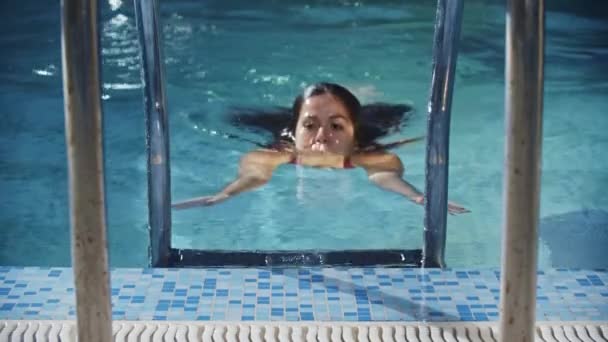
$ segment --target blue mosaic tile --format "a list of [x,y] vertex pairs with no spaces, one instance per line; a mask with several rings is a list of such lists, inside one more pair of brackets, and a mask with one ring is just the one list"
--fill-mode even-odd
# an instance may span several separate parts
[[[350,268],[232,269],[112,269],[112,314],[115,319],[144,320],[276,320],[301,321],[318,320],[369,321],[376,320],[475,321],[498,320],[499,271],[493,270],[425,270],[406,268]],[[21,268],[3,267],[0,291],[0,319],[74,319],[74,298],[71,269],[51,268]],[[538,320],[608,320],[608,274],[606,270],[595,271],[559,269],[538,271],[537,300],[539,304],[537,314]]]

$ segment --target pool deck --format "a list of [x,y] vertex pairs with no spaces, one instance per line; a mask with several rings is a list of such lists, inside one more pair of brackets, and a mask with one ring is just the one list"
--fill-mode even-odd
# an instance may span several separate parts
[[[381,267],[361,268],[302,267],[298,268],[216,268],[194,269],[113,269],[111,275],[113,320],[144,321],[309,321],[323,322],[332,321],[350,322],[391,321],[414,322],[472,322],[497,321],[499,314],[499,272],[495,270],[388,268]],[[75,320],[75,305],[72,268],[0,267],[0,320]],[[538,272],[537,309],[537,321],[608,321],[608,270],[552,269]]]

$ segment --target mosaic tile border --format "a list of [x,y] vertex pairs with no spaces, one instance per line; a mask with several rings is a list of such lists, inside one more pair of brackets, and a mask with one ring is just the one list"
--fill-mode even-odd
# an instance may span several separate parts
[[[410,268],[314,268],[218,268],[196,269],[114,269],[111,275],[113,314],[114,320],[257,321],[422,321],[439,322],[462,321],[497,321],[500,283],[498,270],[470,270],[464,269],[430,270]],[[71,268],[0,267],[0,319],[75,319],[73,277]],[[556,269],[538,272],[537,321],[608,321],[608,270],[597,270]]]

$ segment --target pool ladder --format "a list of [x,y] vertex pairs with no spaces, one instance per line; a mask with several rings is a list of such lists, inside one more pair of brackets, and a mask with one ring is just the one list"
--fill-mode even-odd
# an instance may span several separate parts
[[[540,153],[541,149],[544,47],[544,0],[508,0],[507,4],[505,101],[506,137],[504,180],[504,208],[501,286],[500,341],[532,341],[534,334],[538,216],[540,184]],[[100,95],[98,25],[98,6],[96,0],[62,0],[62,56],[70,193],[70,209],[72,232],[72,258],[76,291],[77,326],[81,342],[110,341],[112,334],[103,175],[101,108]],[[432,91],[429,103],[429,138],[427,150],[426,194],[423,266],[443,266],[447,188],[449,121],[463,0],[438,0],[433,62]],[[150,223],[151,240],[150,253],[153,266],[166,265],[170,256],[169,162],[168,133],[158,15],[158,0],[135,0],[142,50],[145,89],[144,100],[147,115]]]

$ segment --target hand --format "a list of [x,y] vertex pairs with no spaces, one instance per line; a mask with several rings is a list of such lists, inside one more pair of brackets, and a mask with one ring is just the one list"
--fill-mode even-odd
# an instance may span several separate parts
[[209,196],[205,196],[191,199],[184,201],[172,204],[171,207],[178,210],[182,209],[186,209],[198,206],[209,206],[214,205],[223,201],[230,197],[229,195],[222,193],[217,194]]
[[453,202],[448,202],[448,213],[452,215],[466,213],[470,213],[471,211],[465,208],[460,205]]
[[[467,209],[456,203],[448,201],[448,213],[451,215],[466,213],[470,213],[471,211]],[[425,201],[424,200],[424,196],[417,196],[412,198],[412,201],[417,204],[424,205]]]

